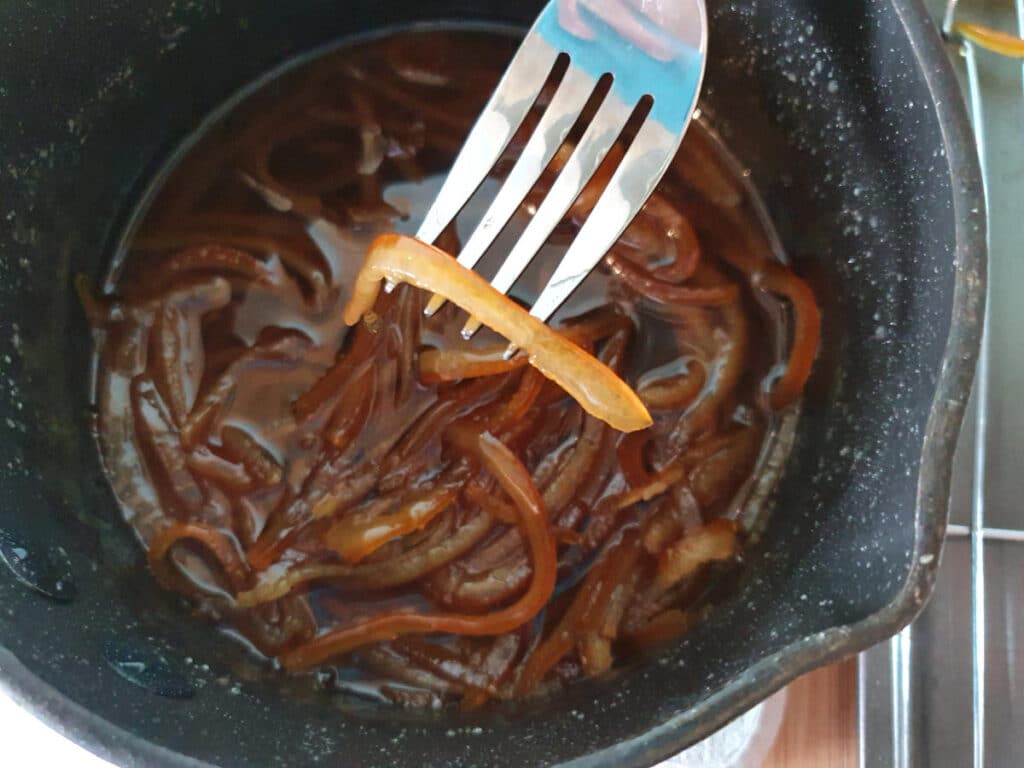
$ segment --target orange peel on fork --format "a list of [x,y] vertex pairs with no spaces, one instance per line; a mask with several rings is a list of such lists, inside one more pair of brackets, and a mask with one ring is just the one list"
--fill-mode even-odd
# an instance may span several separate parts
[[589,413],[623,432],[639,431],[653,424],[649,412],[635,392],[607,366],[496,290],[478,274],[464,267],[444,251],[411,237],[396,235],[382,235],[373,242],[354,285],[353,294],[344,311],[344,321],[352,327],[375,305],[383,282],[406,283],[441,296],[455,304],[507,339],[527,354],[530,364],[561,387]]

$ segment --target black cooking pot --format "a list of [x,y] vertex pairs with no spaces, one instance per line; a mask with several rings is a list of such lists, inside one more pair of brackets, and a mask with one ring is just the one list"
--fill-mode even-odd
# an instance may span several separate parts
[[399,714],[312,692],[309,682],[288,680],[243,659],[235,643],[213,632],[149,577],[140,549],[120,516],[97,459],[88,394],[90,337],[71,288],[74,273],[102,274],[134,203],[174,148],[236,90],[299,54],[384,26],[445,19],[527,24],[539,8],[536,0],[291,0],[39,2],[13,0],[0,4],[0,557],[0,666],[4,683],[23,704],[95,750],[125,765],[338,766],[647,766],[708,734],[801,673],[894,634],[918,612],[932,587],[945,523],[951,460],[978,346],[985,270],[982,194],[971,135],[944,52],[919,0],[710,0],[711,52],[704,98],[705,111],[752,173],[798,266],[816,287],[825,307],[825,340],[774,512],[737,591],[725,596],[711,618],[675,647],[601,681],[579,684],[557,698],[499,714]]

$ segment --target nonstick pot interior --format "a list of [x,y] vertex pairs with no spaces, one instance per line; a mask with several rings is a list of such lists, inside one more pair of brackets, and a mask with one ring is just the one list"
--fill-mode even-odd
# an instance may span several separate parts
[[984,268],[981,194],[969,131],[939,43],[918,0],[709,0],[712,49],[703,104],[713,123],[745,164],[768,203],[788,251],[817,289],[825,308],[825,340],[772,517],[738,590],[678,646],[601,681],[577,685],[560,697],[499,715],[403,714],[322,695],[240,658],[239,650],[157,587],[129,530],[121,523],[93,444],[88,394],[89,334],[70,285],[74,273],[101,276],[133,204],[174,148],[237,90],[296,55],[389,25],[450,20],[528,24],[539,4],[493,0],[327,0],[183,2],[160,0],[90,3],[10,1],[0,5],[0,558],[0,669],[15,696],[122,764],[256,766],[403,766],[648,765],[710,732],[803,671],[878,641],[910,620],[929,594],[944,526],[950,464],[977,347]]

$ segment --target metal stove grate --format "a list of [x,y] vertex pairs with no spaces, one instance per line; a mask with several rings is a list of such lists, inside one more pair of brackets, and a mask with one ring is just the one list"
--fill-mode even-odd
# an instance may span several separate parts
[[1024,36],[1024,0],[929,0],[958,68],[975,129],[989,206],[990,278],[984,335],[971,408],[958,451],[949,539],[933,601],[916,623],[889,642],[861,655],[859,688],[860,758],[861,768],[927,766],[985,768],[1022,765],[1024,749],[1024,614],[1016,608],[1024,600],[1024,465],[1017,439],[1024,427],[1024,413],[1018,393],[1024,392],[1024,312],[1017,297],[1024,288],[1024,264],[1018,251],[1024,239],[1024,71],[1020,62],[1001,58],[961,34],[960,22],[975,23]]

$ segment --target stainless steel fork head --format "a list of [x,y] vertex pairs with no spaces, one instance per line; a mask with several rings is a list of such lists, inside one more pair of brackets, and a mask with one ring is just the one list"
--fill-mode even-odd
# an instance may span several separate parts
[[[675,155],[693,115],[703,78],[707,43],[707,22],[704,0],[551,0],[531,29],[466,141],[417,236],[432,243],[451,222],[489,173],[533,106],[560,54],[568,55],[569,67],[522,153],[483,219],[460,253],[459,262],[472,269],[505,226],[565,140],[602,77],[612,76],[610,89],[562,171],[492,283],[504,294],[511,288],[596,171],[644,97],[651,98],[651,109],[597,204],[531,311],[545,322],[610,249],[651,194]],[[427,307],[430,314],[443,302],[436,299]]]

